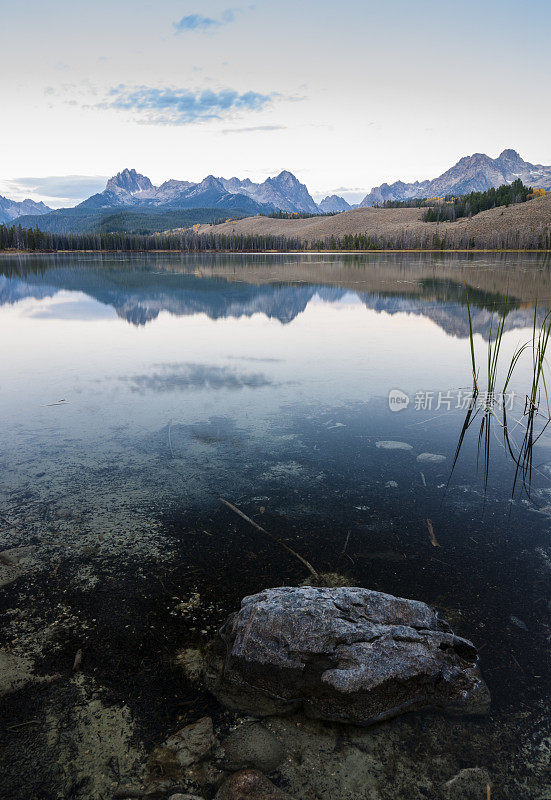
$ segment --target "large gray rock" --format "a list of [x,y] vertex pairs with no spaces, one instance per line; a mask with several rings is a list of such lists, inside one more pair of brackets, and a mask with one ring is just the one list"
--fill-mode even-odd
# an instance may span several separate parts
[[221,701],[232,708],[259,715],[285,712],[302,706],[307,715],[320,719],[358,724],[370,724],[411,710],[438,709],[475,714],[488,712],[490,697],[477,665],[477,651],[472,643],[453,634],[433,609],[422,602],[399,598],[361,588],[283,587],[264,591],[244,599],[239,612],[230,616],[220,632],[219,662],[213,655],[207,677],[209,687]]

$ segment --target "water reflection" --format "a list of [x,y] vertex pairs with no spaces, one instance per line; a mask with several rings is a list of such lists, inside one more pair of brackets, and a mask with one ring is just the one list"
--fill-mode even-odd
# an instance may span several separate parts
[[142,375],[127,376],[122,379],[129,383],[133,390],[143,392],[147,391],[162,392],[185,391],[189,389],[205,389],[210,391],[225,389],[236,390],[246,388],[258,388],[273,385],[273,382],[261,373],[240,373],[230,369],[207,364],[180,364],[170,365],[160,365],[160,371]]
[[[352,583],[435,604],[457,629],[480,646],[482,668],[494,697],[494,716],[484,723],[457,723],[453,737],[445,726],[434,740],[459,763],[488,763],[510,776],[513,751],[524,732],[537,744],[551,733],[541,719],[549,694],[548,646],[551,561],[551,437],[546,429],[535,451],[530,499],[510,496],[516,468],[502,441],[492,438],[491,470],[476,474],[478,440],[469,427],[454,461],[472,387],[468,316],[463,291],[469,286],[474,347],[479,360],[487,350],[493,314],[510,287],[500,352],[506,365],[530,332],[536,296],[541,308],[551,303],[549,260],[546,256],[430,256],[380,254],[363,256],[151,257],[56,256],[0,259],[0,415],[0,513],[9,526],[0,533],[3,547],[32,546],[35,560],[27,595],[31,630],[48,629],[63,596],[73,628],[64,638],[51,630],[53,671],[61,652],[71,667],[76,649],[87,641],[86,667],[103,686],[124,685],[119,695],[141,722],[167,717],[172,728],[211,710],[209,698],[188,687],[184,707],[167,707],[167,696],[180,697],[184,690],[171,665],[172,650],[200,643],[247,594],[282,583],[298,583],[305,577],[302,565],[219,504],[223,496],[322,571],[345,571]],[[509,388],[517,395],[508,423],[521,415],[532,365],[520,361]],[[180,619],[172,609],[180,599],[196,594],[207,599],[197,621]],[[140,681],[124,671],[140,664]],[[418,761],[418,737],[412,733],[414,763]],[[516,782],[506,798],[520,796]],[[390,393],[404,401],[392,408]],[[17,595],[17,614],[26,614]]]
[[467,336],[466,315],[454,313],[453,306],[465,307],[465,284],[472,300],[474,330],[487,336],[491,314],[509,293],[507,329],[524,326],[530,322],[529,307],[538,296],[540,306],[551,305],[551,256],[544,254],[495,255],[490,258],[457,254],[407,254],[324,256],[211,256],[179,257],[162,255],[142,257],[84,256],[33,256],[5,257],[0,260],[0,304],[10,304],[26,298],[45,299],[63,292],[80,292],[115,310],[118,315],[134,325],[146,325],[164,311],[180,316],[204,313],[212,319],[249,316],[259,312],[287,324],[301,314],[315,296],[329,302],[343,301],[352,293],[367,307],[381,312],[426,314],[450,333]]

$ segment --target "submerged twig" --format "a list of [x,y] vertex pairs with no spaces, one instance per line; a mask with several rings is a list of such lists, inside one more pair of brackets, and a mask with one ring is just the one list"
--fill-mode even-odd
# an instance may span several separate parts
[[78,649],[76,653],[73,665],[73,670],[74,672],[79,671],[80,668],[82,663],[83,653],[82,649]]
[[34,724],[39,724],[41,720],[37,719],[32,719],[34,720],[30,720],[13,725],[7,727],[7,730],[12,730],[29,725]]
[[427,518],[427,520],[426,520],[430,538],[431,543],[433,547],[441,547],[436,538],[431,520]]
[[169,421],[168,428],[168,443],[172,459],[173,457],[174,459],[174,453],[172,445],[171,435],[172,419]]
[[309,571],[314,576],[318,577],[319,574],[309,562],[284,542],[269,532],[249,517],[233,504],[223,498],[219,498],[221,502],[258,530],[266,535],[297,558]]
[[349,530],[346,537],[345,543],[342,550],[341,555],[341,559],[346,553],[346,552],[351,534]]

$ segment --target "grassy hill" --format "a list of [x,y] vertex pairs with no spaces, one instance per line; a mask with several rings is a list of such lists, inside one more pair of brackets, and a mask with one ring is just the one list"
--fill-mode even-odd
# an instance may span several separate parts
[[422,239],[437,234],[459,242],[472,239],[477,247],[496,247],[508,235],[525,234],[551,235],[551,195],[507,207],[499,207],[483,211],[471,218],[462,218],[454,222],[426,222],[422,219],[426,209],[418,208],[385,208],[363,207],[332,216],[303,219],[277,219],[265,217],[251,217],[216,225],[201,225],[199,233],[234,234],[238,235],[281,236],[291,239],[299,239],[307,244],[333,237],[337,238],[359,235],[381,238],[397,243],[405,237]]

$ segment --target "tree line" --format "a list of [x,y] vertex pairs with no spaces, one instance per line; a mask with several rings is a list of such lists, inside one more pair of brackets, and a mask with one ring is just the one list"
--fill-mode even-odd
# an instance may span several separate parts
[[240,253],[330,251],[369,251],[402,250],[536,249],[551,250],[551,230],[548,226],[530,227],[507,232],[491,231],[474,237],[464,230],[449,231],[442,233],[437,229],[419,233],[406,228],[393,235],[371,235],[361,234],[338,237],[332,236],[308,242],[299,239],[272,235],[197,233],[192,231],[158,234],[107,233],[69,234],[47,232],[37,229],[25,229],[20,226],[0,225],[0,251],[52,252],[67,251],[141,252],[172,251],[195,253]]
[[464,217],[470,217],[483,211],[502,206],[506,206],[526,202],[529,195],[533,193],[532,189],[524,185],[521,179],[517,179],[510,184],[505,184],[497,188],[493,188],[480,192],[473,192],[469,194],[456,197],[447,197],[444,204],[439,204],[427,209],[422,220],[429,222],[452,221]]
[[279,210],[273,212],[261,215],[271,218],[282,219],[306,219],[314,217],[320,218],[322,217],[335,216],[340,212],[291,212]]

